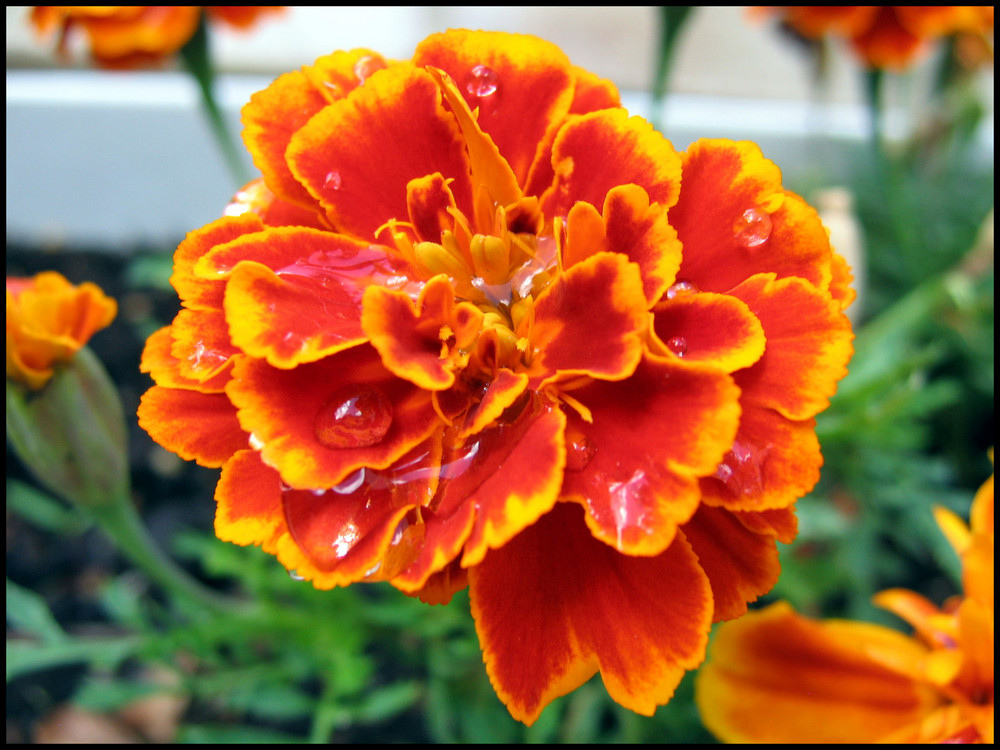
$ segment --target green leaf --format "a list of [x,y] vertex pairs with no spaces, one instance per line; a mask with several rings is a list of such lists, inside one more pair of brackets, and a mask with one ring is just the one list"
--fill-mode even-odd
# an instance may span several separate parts
[[16,632],[35,637],[46,643],[57,643],[67,640],[67,635],[56,621],[43,597],[6,579],[6,602],[7,620]]
[[145,639],[138,637],[122,637],[116,638],[82,639],[67,640],[56,643],[40,643],[32,641],[8,641],[6,645],[6,678],[8,682],[25,674],[54,667],[77,663],[86,663],[96,667],[111,669],[115,667],[125,659],[141,651],[145,646]]
[[28,484],[14,480],[8,480],[6,484],[6,501],[7,509],[36,527],[55,534],[73,536],[81,533],[89,527],[90,522],[80,514],[57,499],[50,494]]

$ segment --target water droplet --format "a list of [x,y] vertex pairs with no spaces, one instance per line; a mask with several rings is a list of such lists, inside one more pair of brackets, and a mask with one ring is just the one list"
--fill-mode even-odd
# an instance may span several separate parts
[[333,548],[335,556],[339,559],[347,555],[360,539],[360,534],[357,525],[351,521],[348,521],[336,539],[330,544]]
[[770,216],[765,212],[756,208],[749,208],[743,212],[734,224],[733,230],[737,243],[747,249],[752,249],[763,245],[769,238],[772,228],[772,222]]
[[608,482],[609,499],[614,518],[617,535],[616,543],[619,550],[623,548],[622,539],[625,529],[639,529],[651,534],[652,529],[645,527],[643,523],[646,517],[640,497],[648,484],[645,472],[637,468],[630,477],[623,481],[612,481]]
[[330,489],[337,494],[352,494],[362,487],[366,479],[366,469],[362,467],[349,475],[338,484]]
[[478,98],[488,97],[496,92],[498,87],[498,76],[496,72],[490,68],[480,64],[473,67],[466,76],[465,83],[466,91],[471,95]]
[[297,581],[305,581],[306,579],[305,577],[299,574],[294,570],[288,570],[288,574],[291,579]]
[[728,486],[734,493],[742,495],[751,495],[759,493],[764,488],[764,474],[763,469],[769,450],[769,446],[761,447],[743,443],[737,440],[718,466],[713,476]]
[[254,433],[250,433],[248,440],[249,447],[253,450],[261,450],[265,445],[263,441],[257,436]]
[[685,337],[676,336],[669,339],[666,343],[667,348],[678,357],[683,357],[688,349],[688,343]]
[[340,172],[333,170],[326,175],[324,182],[324,188],[328,190],[335,191],[340,190],[342,182]]
[[330,91],[332,95],[338,98],[343,96],[343,91],[340,86],[330,81],[323,81],[322,83],[326,89]]
[[363,56],[357,60],[353,67],[353,71],[359,82],[359,85],[363,85],[368,78],[383,67],[382,63],[377,58],[370,56]]
[[351,384],[337,391],[324,404],[315,417],[314,430],[317,440],[323,445],[330,448],[357,448],[375,445],[385,437],[392,423],[392,404],[383,392],[375,386],[364,384]]
[[590,438],[582,434],[577,435],[567,435],[566,444],[566,470],[571,471],[581,471],[589,464],[597,450],[596,446]]
[[684,280],[679,280],[667,289],[666,294],[666,298],[670,300],[697,293],[698,289],[694,283]]

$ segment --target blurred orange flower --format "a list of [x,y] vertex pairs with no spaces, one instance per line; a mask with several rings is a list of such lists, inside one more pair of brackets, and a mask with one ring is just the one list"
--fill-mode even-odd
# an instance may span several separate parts
[[176,251],[173,281],[185,308],[147,343],[142,365],[157,383],[143,397],[139,422],[165,448],[223,472],[216,492],[218,537],[241,544],[257,544],[321,589],[379,579],[430,602],[445,602],[467,585],[491,683],[515,717],[530,724],[547,704],[600,671],[614,700],[645,715],[668,700],[685,671],[701,663],[712,620],[739,616],[778,576],[776,542],[795,536],[794,502],[816,484],[822,459],[813,427],[851,356],[849,273],[811,206],[782,187],[779,170],[751,143],[705,140],[681,155],[645,121],[623,110],[614,85],[572,65],[558,48],[532,36],[455,30],[423,40],[411,61],[391,62],[369,49],[335,53],[279,78],[243,109],[244,139],[264,177],[239,193],[224,217],[190,234]]
[[779,603],[721,627],[712,646],[712,655],[697,677],[697,700],[705,725],[723,741],[745,743],[824,742],[859,743],[994,743],[994,481],[992,476],[976,495],[971,512],[971,529],[949,510],[935,509],[938,523],[962,560],[964,596],[956,596],[939,608],[915,592],[895,588],[876,595],[875,602],[910,623],[916,631],[913,637],[873,624],[837,620],[815,621],[799,616],[785,603]]
[[89,281],[75,287],[58,272],[41,272],[33,278],[6,277],[6,372],[8,378],[23,383],[33,390],[41,389],[52,376],[57,362],[68,362],[93,334],[109,325],[117,313],[117,303]]
[[38,33],[46,37],[58,31],[60,54],[66,54],[69,37],[81,29],[87,38],[90,53],[99,66],[116,69],[130,69],[154,64],[177,53],[194,35],[203,11],[212,19],[240,29],[249,28],[260,15],[280,10],[283,6],[34,6],[30,18]]
[[829,35],[839,36],[847,38],[860,58],[868,67],[901,70],[907,67],[926,51],[930,41],[956,34],[984,37],[993,33],[993,6],[773,6],[769,9],[780,13],[784,22],[806,38],[819,38]]

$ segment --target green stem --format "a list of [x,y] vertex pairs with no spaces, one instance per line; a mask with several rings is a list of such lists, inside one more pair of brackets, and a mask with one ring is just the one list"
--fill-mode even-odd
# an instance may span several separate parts
[[660,6],[660,44],[653,88],[653,98],[651,110],[651,120],[655,128],[662,131],[663,121],[663,111],[668,89],[673,62],[680,33],[692,10],[693,6]]
[[204,112],[232,176],[238,189],[250,181],[250,175],[245,166],[243,150],[238,145],[227,125],[214,94],[216,76],[211,58],[208,27],[203,13],[195,33],[186,45],[180,50],[180,55],[185,65],[197,83]]
[[246,605],[211,591],[195,580],[160,550],[139,517],[131,501],[126,498],[118,498],[116,501],[88,509],[121,552],[170,594],[201,608],[217,614],[232,614],[235,610],[243,610]]

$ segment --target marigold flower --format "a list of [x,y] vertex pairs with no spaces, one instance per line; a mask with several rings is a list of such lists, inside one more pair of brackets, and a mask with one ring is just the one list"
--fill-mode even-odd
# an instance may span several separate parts
[[157,382],[142,399],[139,422],[164,447],[208,467],[222,467],[215,531],[222,540],[259,545],[320,589],[379,579],[428,602],[445,602],[467,585],[490,680],[515,717],[530,724],[553,698],[569,692],[600,670],[613,699],[645,715],[668,700],[684,671],[701,663],[711,621],[737,616],[778,577],[776,540],[795,536],[794,501],[815,484],[822,460],[813,427],[851,357],[848,273],[812,208],[781,186],[780,172],[752,143],[705,140],[680,154],[644,120],[627,115],[612,84],[572,65],[557,47],[531,36],[456,30],[428,37],[409,61],[392,62],[370,50],[341,51],[280,77],[243,108],[244,139],[264,177],[239,193],[223,218],[189,234],[177,250],[172,281],[186,309],[147,342],[142,366]]
[[783,22],[805,37],[815,39],[830,35],[844,37],[850,42],[856,54],[869,68],[905,69],[926,51],[931,41],[955,34],[970,34],[982,37],[993,32],[993,6],[775,6],[770,9],[781,13]]
[[949,510],[936,509],[938,523],[962,560],[964,596],[953,597],[940,609],[914,591],[895,589],[879,593],[873,601],[910,623],[916,631],[912,638],[880,625],[838,620],[816,621],[797,615],[786,603],[778,603],[721,627],[715,638],[711,657],[698,674],[697,700],[705,725],[726,742],[957,743],[994,741],[994,501],[992,476],[976,495],[971,512],[971,529]]
[[234,28],[248,29],[261,14],[280,10],[282,6],[34,6],[30,16],[31,22],[40,35],[47,36],[58,31],[60,54],[65,54],[69,37],[81,28],[87,38],[90,53],[99,66],[116,69],[129,69],[151,65],[177,53],[194,35],[203,11],[214,21],[220,21]]
[[6,277],[6,373],[8,378],[24,384],[34,391],[42,388],[54,374],[56,364],[71,360],[96,332],[108,326],[117,314],[117,303],[93,283],[87,282],[75,287],[58,272],[47,271],[30,278]]

